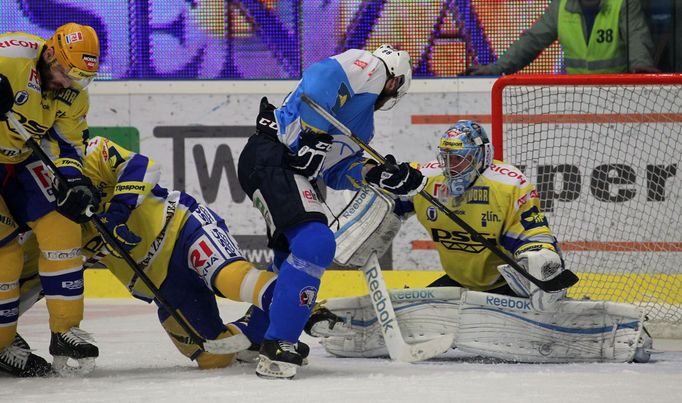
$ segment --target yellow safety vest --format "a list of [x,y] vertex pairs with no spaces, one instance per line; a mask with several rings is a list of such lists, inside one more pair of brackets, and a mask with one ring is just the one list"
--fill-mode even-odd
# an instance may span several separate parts
[[585,38],[583,28],[583,17],[581,13],[574,13],[566,10],[567,0],[561,0],[558,21],[558,31],[559,41],[563,50],[567,73],[572,74],[602,74],[627,72],[627,59],[626,44],[621,42],[619,28],[620,12],[625,0],[603,0],[601,9],[596,16],[588,44]]

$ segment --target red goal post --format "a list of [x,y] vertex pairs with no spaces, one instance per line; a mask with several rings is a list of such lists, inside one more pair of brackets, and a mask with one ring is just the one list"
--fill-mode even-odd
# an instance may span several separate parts
[[545,213],[560,242],[567,266],[581,277],[581,281],[568,292],[572,296],[636,303],[642,306],[652,320],[668,330],[682,325],[682,75],[674,74],[634,75],[513,75],[497,79],[492,90],[492,140],[497,158],[518,166],[536,183]]

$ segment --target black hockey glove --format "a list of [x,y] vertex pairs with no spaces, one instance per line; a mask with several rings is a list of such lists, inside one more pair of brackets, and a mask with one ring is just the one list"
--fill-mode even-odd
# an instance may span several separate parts
[[309,130],[301,131],[298,142],[299,148],[297,152],[286,153],[285,160],[289,168],[295,172],[309,179],[314,179],[318,175],[326,157],[327,152],[331,149],[333,138],[330,134],[324,133],[316,133]]
[[[130,230],[126,223],[132,211],[124,204],[116,202],[111,202],[105,213],[99,215],[99,217],[106,228],[126,252],[130,252],[141,240],[141,238]],[[109,247],[116,256],[117,254],[114,248]]]
[[12,108],[14,104],[14,94],[10,83],[8,79],[4,74],[0,74],[0,121],[6,120],[6,115]]
[[386,156],[386,163],[372,167],[365,175],[365,180],[369,183],[374,185],[395,195],[413,195],[422,190],[426,183],[426,179],[419,170],[410,167],[408,163],[404,162],[398,165],[395,158],[390,154]]
[[260,102],[259,113],[257,119],[257,123],[256,127],[257,131],[276,137],[278,133],[278,128],[274,114],[275,106],[269,103],[267,97],[263,97]]
[[92,211],[97,211],[100,201],[100,195],[98,190],[94,188],[90,179],[84,176],[67,178],[67,183],[57,180],[54,186],[57,206],[57,211],[74,222],[81,224],[89,221],[91,217],[87,215],[87,208],[91,206]]

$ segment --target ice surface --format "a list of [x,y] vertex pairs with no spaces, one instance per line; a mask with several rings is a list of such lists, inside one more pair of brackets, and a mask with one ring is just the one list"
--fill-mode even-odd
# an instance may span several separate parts
[[[541,402],[545,403],[562,402],[682,402],[682,355],[680,342],[655,342],[655,347],[670,350],[654,356],[654,362],[646,364],[601,364],[539,365],[496,363],[483,360],[454,351],[427,362],[412,364],[392,362],[387,359],[341,359],[330,356],[314,339],[304,336],[303,340],[311,345],[310,365],[301,368],[294,380],[266,380],[255,377],[255,365],[237,364],[229,368],[203,371],[177,352],[158,322],[154,307],[135,300],[86,300],[86,316],[80,327],[94,334],[100,348],[96,371],[87,378],[64,378],[30,379],[0,378],[0,402],[219,402],[291,402],[302,403],[325,402]],[[49,335],[45,305],[41,301],[20,319],[19,331],[40,356],[48,358]],[[226,322],[240,317],[247,307],[243,304],[220,302],[221,313]]]

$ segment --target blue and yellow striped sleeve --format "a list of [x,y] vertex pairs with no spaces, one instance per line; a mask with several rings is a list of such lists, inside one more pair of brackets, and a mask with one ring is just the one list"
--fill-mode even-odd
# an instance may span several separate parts
[[524,187],[516,188],[511,199],[511,204],[508,208],[509,219],[500,238],[502,246],[510,252],[517,256],[525,251],[540,248],[545,248],[553,251],[559,253],[557,241],[549,226],[548,220],[541,210],[540,201],[537,191],[533,184]]
[[144,155],[132,152],[109,140],[108,155],[109,153],[109,167],[115,175],[117,179],[111,202],[117,202],[122,203],[132,208],[138,207],[147,196],[158,183],[160,176],[160,171],[158,166],[155,162]]

